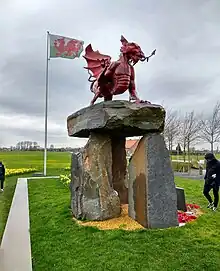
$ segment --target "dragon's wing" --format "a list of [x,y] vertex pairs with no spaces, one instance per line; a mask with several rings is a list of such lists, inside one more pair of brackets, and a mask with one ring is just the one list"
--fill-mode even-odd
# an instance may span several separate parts
[[85,49],[85,54],[83,57],[86,59],[88,67],[84,67],[85,69],[90,70],[95,78],[98,79],[99,76],[103,70],[105,68],[110,65],[110,63],[111,57],[107,55],[101,54],[98,50],[94,52],[90,43]]

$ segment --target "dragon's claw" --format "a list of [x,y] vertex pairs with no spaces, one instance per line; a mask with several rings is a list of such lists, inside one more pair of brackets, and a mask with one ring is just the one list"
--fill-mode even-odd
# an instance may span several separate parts
[[[138,99],[134,100],[134,103],[139,104],[151,104],[151,102],[149,101],[141,100]],[[131,101],[130,99],[129,101]]]
[[148,101],[141,100],[140,103],[141,103],[152,104],[150,103],[152,102]]

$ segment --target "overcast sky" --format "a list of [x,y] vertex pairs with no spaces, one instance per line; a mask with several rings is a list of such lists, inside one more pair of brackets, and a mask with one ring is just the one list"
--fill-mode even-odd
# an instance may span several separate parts
[[[149,63],[139,63],[135,66],[137,90],[140,97],[155,103],[164,104],[170,108],[181,109],[182,112],[194,110],[207,112],[211,110],[213,105],[220,97],[220,0],[214,0],[116,0],[107,1],[103,0],[82,0],[78,1],[68,0],[0,0],[0,31],[1,35],[0,50],[1,59],[0,64],[0,145],[14,145],[21,140],[38,141],[43,147],[44,137],[45,76],[46,52],[46,31],[56,34],[83,40],[86,45],[92,43],[93,48],[111,56],[116,61],[119,54],[120,46],[120,35],[123,34],[128,40],[137,42],[142,48],[146,55],[150,54],[154,48],[158,49],[156,56],[150,59]],[[48,143],[57,146],[78,146],[85,143],[85,139],[68,138],[66,124],[66,117],[82,107],[88,106],[93,96],[89,89],[88,74],[83,68],[86,64],[82,57],[73,60],[63,59],[51,59],[49,67],[49,88]],[[126,93],[116,99],[128,99],[128,93]]]

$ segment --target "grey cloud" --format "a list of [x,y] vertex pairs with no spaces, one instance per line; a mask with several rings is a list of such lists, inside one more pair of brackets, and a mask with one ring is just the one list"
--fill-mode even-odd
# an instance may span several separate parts
[[[46,37],[47,30],[54,34],[67,36],[84,40],[86,45],[91,42],[95,50],[111,55],[114,59],[118,57],[120,46],[120,34],[124,34],[127,38],[140,44],[146,55],[156,48],[158,53],[148,63],[139,63],[136,68],[136,74],[137,90],[142,99],[146,99],[159,103],[163,101],[168,105],[185,110],[202,109],[207,103],[211,104],[219,98],[220,76],[220,35],[220,2],[216,0],[154,1],[137,1],[125,0],[108,2],[82,0],[78,3],[68,0],[61,2],[57,0],[52,1],[34,0],[29,3],[25,1],[19,1],[19,5],[11,0],[1,6],[0,15],[3,22],[0,26],[0,30],[4,37],[1,41],[0,48],[2,54],[0,66],[0,115],[7,115],[22,114],[41,118],[42,124],[44,120]],[[66,135],[66,117],[74,111],[88,105],[92,96],[89,87],[87,71],[83,69],[86,64],[83,58],[74,60],[52,59],[50,63],[49,84],[49,120],[60,125],[62,131],[50,133],[50,142],[68,144],[81,141],[70,140]],[[43,142],[44,134],[33,127],[32,131],[18,130],[13,132],[13,140],[22,137],[30,138],[31,136]],[[4,144],[9,143],[10,123],[8,129],[1,132],[0,138],[4,137]],[[125,98],[129,95],[125,94],[115,99]]]

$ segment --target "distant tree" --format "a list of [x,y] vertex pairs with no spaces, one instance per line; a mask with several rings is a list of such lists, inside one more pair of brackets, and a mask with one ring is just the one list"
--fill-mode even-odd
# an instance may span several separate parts
[[24,141],[22,141],[21,144],[21,150],[25,149],[24,148]]
[[17,143],[15,148],[18,150],[35,150],[39,148],[37,147],[39,147],[37,142],[29,141],[22,141]]
[[16,145],[16,149],[19,150],[21,150],[21,142],[18,142]]
[[212,113],[206,118],[208,119],[203,119],[201,120],[202,124],[200,135],[201,139],[210,144],[210,149],[212,153],[214,150],[214,143],[219,142],[220,142],[220,102],[218,101],[214,107]]
[[37,142],[33,142],[33,148],[35,151],[38,147],[38,143]]
[[31,140],[29,144],[29,149],[31,150],[33,147],[33,142]]
[[173,148],[173,145],[178,136],[180,131],[179,127],[180,125],[180,121],[179,116],[177,111],[173,111],[172,109],[168,109],[166,112],[165,126],[164,129],[164,136],[165,140],[167,143],[169,151],[171,152]]
[[[184,162],[185,160],[186,155],[186,151],[187,149],[188,158],[188,162],[190,162],[190,148],[194,143],[198,142],[200,136],[199,134],[201,127],[201,121],[199,117],[195,115],[194,111],[192,111],[190,112],[185,114],[185,116],[182,121],[181,126],[181,132],[180,137],[182,141],[183,146]],[[188,169],[190,170],[190,168],[188,165]]]

